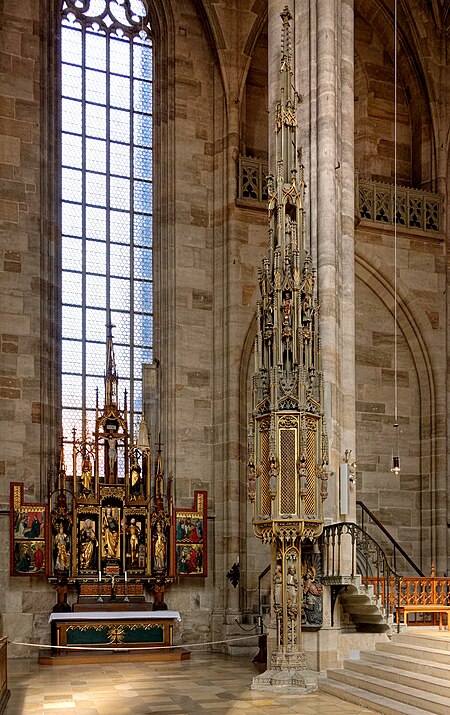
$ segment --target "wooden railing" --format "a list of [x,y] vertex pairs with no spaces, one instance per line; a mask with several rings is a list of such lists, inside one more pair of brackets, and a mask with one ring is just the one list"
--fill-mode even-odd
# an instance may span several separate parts
[[[393,578],[389,584],[381,583],[382,598],[389,601],[391,612],[395,611],[397,622],[402,619],[410,624],[423,625],[425,620],[408,620],[408,614],[431,614],[428,623],[433,626],[437,621],[442,628],[443,616],[447,614],[447,620],[450,613],[450,578],[444,577],[437,577],[433,574],[429,577],[421,577],[401,578],[397,583]],[[371,584],[378,589],[380,585],[378,581],[372,577],[364,577],[363,582],[367,585]]]
[[0,713],[4,713],[10,694],[7,682],[7,639],[8,638],[4,637],[0,639]]

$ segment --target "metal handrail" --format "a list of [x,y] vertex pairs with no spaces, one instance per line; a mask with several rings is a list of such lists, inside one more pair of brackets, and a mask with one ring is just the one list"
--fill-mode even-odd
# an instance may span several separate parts
[[258,575],[258,625],[260,629],[261,635],[263,632],[262,607],[261,600],[261,582],[264,577],[271,569],[271,563]]
[[364,514],[366,513],[375,524],[379,528],[392,544],[393,548],[393,558],[394,562],[393,567],[396,571],[396,550],[400,553],[419,576],[424,577],[425,575],[386,528],[366,505],[361,501],[357,500],[356,505],[360,507],[362,512],[361,521],[361,527],[364,532]]
[[391,566],[383,550],[371,536],[355,523],[351,522],[341,522],[325,526],[321,538],[323,550],[323,574],[326,579],[342,579],[342,541],[346,534],[351,537],[351,572],[350,576],[353,580],[356,575],[357,550],[364,560],[365,564],[365,575],[361,574],[363,582],[372,583],[376,595],[383,607],[386,613],[392,615],[394,609],[398,610],[400,603],[400,584],[401,578]]

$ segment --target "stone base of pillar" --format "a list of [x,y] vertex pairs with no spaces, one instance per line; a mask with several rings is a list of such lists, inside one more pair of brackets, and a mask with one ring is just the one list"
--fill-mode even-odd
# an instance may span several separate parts
[[252,679],[251,690],[268,691],[280,691],[284,693],[304,694],[308,694],[317,690],[317,680],[319,673],[305,669],[290,669],[284,670],[269,669]]

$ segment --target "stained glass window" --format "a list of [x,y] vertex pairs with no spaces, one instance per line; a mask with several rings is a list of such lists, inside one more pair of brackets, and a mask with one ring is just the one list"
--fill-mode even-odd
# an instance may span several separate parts
[[131,429],[135,430],[142,413],[142,363],[152,361],[152,90],[153,61],[152,39],[147,6],[143,0],[63,0],[61,8],[61,131],[62,252],[62,401],[64,438],[70,441],[73,430],[93,432],[95,417],[95,395],[98,387],[100,407],[103,405],[107,323],[111,320],[120,392],[119,401],[123,409],[123,394],[126,389]]

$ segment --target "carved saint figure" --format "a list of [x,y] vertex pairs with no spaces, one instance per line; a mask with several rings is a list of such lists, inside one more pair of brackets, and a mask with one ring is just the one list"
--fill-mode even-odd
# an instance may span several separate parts
[[304,622],[311,624],[318,625],[322,623],[323,617],[322,613],[323,609],[323,588],[322,584],[316,582],[313,570],[308,568],[303,577],[303,616]]
[[61,572],[65,572],[69,571],[70,563],[70,557],[69,538],[65,533],[63,523],[60,522],[58,530],[54,538],[55,571]]
[[286,584],[287,588],[287,603],[288,607],[292,610],[296,609],[298,605],[298,580],[296,572],[295,566],[291,565],[288,568]]
[[83,569],[92,569],[96,564],[96,552],[97,540],[95,532],[95,525],[91,519],[87,518],[84,523],[80,533],[80,567]]
[[277,564],[275,570],[273,577],[273,599],[275,611],[276,609],[282,606],[282,572],[281,565]]
[[83,459],[82,466],[81,480],[82,488],[82,492],[89,494],[91,491],[92,466],[89,456],[85,455]]
[[136,458],[134,458],[131,467],[130,471],[131,493],[135,495],[139,494],[141,489],[141,468]]
[[134,517],[132,517],[129,524],[127,528],[129,546],[129,550],[131,561],[131,565],[133,565],[137,562],[138,558],[139,548],[139,541],[141,530]]
[[156,521],[156,529],[154,537],[155,542],[154,545],[154,565],[156,571],[163,571],[165,568],[166,546],[166,537],[163,531],[162,525],[160,521]]
[[102,522],[102,556],[108,558],[119,558],[119,524],[113,513],[111,506],[107,506],[104,512]]

